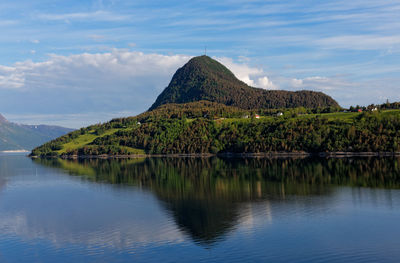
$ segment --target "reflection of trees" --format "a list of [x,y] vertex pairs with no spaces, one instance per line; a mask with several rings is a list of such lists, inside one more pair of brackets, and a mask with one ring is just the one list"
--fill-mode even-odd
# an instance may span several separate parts
[[237,221],[239,214],[239,205],[244,202],[263,200],[281,199],[288,195],[316,195],[329,194],[331,185],[337,185],[400,188],[400,160],[395,158],[377,158],[327,159],[230,159],[208,158],[203,159],[195,158],[151,158],[149,159],[117,160],[83,160],[37,159],[39,163],[64,169],[74,175],[78,174],[91,181],[115,184],[133,185],[146,188],[154,192],[174,217],[178,226],[197,241],[207,244],[211,244],[233,228]]

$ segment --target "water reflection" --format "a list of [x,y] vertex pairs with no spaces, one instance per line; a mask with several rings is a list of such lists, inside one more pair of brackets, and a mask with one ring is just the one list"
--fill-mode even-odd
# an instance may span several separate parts
[[[79,175],[82,179],[95,182],[118,185],[132,185],[150,190],[158,198],[165,209],[172,215],[177,226],[194,240],[199,243],[209,246],[222,239],[239,224],[254,224],[254,214],[263,213],[263,220],[274,220],[274,208],[283,202],[289,205],[288,211],[280,207],[275,213],[292,214],[302,205],[301,213],[323,214],[333,207],[332,200],[337,186],[383,188],[400,189],[400,159],[392,158],[309,159],[259,159],[181,158],[150,158],[148,159],[116,160],[83,160],[37,159],[35,163],[64,170],[73,175]],[[380,202],[380,196],[371,196],[361,197],[356,188],[351,188],[355,197],[352,202],[361,202],[367,198],[369,202]],[[390,192],[385,192],[384,202],[391,203]]]
[[[81,246],[91,250],[91,255],[102,254],[106,248],[119,252],[139,246],[145,246],[149,244],[180,243],[184,238],[172,220],[168,220],[158,205],[159,201],[151,193],[129,189],[119,189],[111,188],[107,185],[84,183],[77,177],[70,177],[56,169],[34,163],[30,159],[20,155],[7,156],[3,155],[0,158],[0,258],[1,260],[5,249],[11,251],[17,247],[21,250],[27,248],[25,259],[29,257],[29,253],[36,252],[33,248],[42,249],[43,243],[50,246],[48,255],[44,251],[43,258],[57,252],[66,253],[71,252],[74,257],[80,254],[65,250],[70,249],[79,250]],[[11,262],[21,262],[12,256]],[[47,262],[47,260],[38,260],[37,262]]]

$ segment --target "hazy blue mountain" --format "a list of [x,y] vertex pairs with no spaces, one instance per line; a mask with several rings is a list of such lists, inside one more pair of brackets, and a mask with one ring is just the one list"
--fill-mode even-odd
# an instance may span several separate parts
[[56,138],[65,134],[74,130],[58,126],[42,125],[26,125],[9,122],[5,117],[0,114],[0,151],[13,150],[30,150],[46,142]]

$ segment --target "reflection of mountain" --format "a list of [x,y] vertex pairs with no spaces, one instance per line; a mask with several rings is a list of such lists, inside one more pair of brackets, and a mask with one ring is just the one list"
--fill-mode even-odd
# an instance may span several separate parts
[[222,235],[234,227],[238,217],[237,204],[231,203],[227,200],[206,200],[184,199],[177,199],[173,200],[169,199],[170,200],[165,200],[166,206],[172,213],[179,228],[190,235],[195,241],[206,244],[210,244],[217,240]]
[[172,215],[177,225],[195,240],[204,244],[211,244],[233,229],[241,216],[241,209],[251,203],[264,200],[277,201],[292,196],[320,195],[331,194],[331,185],[341,185],[379,187],[400,188],[400,168],[398,159],[381,159],[377,158],[365,159],[260,159],[221,159],[215,158],[205,159],[153,158],[155,159],[123,160],[90,160],[72,161],[57,159],[46,160],[42,159],[34,160],[38,163],[67,170],[72,175],[81,175],[88,180],[113,184],[134,185],[150,189],[157,196]]

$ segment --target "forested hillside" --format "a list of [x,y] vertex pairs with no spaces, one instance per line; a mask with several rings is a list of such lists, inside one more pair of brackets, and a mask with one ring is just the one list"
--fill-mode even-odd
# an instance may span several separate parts
[[267,90],[251,87],[236,78],[233,73],[223,65],[207,56],[200,56],[192,59],[175,73],[169,85],[158,97],[150,109],[150,111],[164,104],[177,103],[184,103],[203,100],[215,102],[244,109],[286,108],[304,107],[308,108],[329,107],[339,107],[338,103],[329,96],[321,92],[307,91],[299,91],[295,92],[280,90]]
[[102,154],[115,155],[143,154],[244,153],[273,152],[334,152],[338,151],[355,152],[381,151],[390,152],[400,151],[400,110],[356,113],[349,112],[319,113],[306,112],[302,109],[286,110],[282,116],[278,116],[273,112],[266,111],[257,120],[255,111],[249,111],[210,102],[197,102],[186,104],[175,104],[165,105],[152,111],[144,113],[135,117],[115,119],[105,124],[90,126],[61,137],[33,150],[32,155],[37,156],[49,156],[98,155]]

